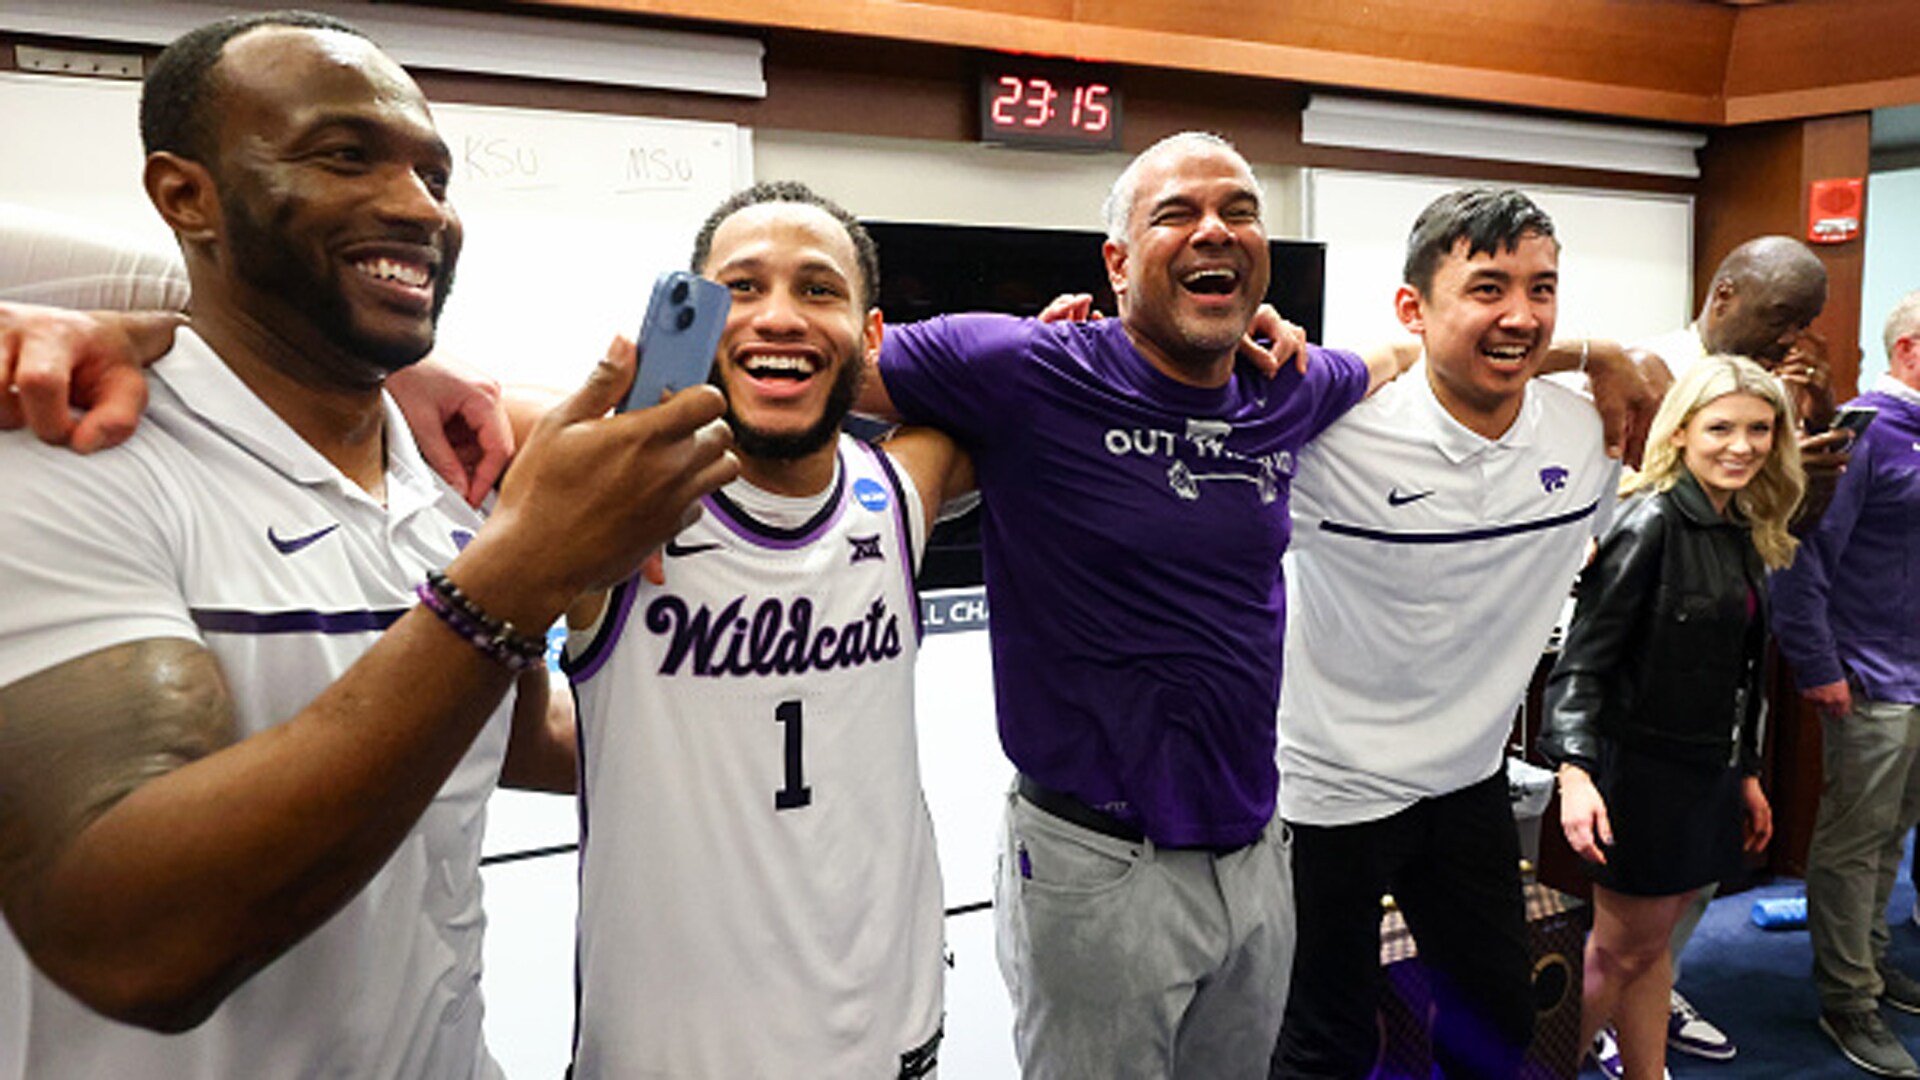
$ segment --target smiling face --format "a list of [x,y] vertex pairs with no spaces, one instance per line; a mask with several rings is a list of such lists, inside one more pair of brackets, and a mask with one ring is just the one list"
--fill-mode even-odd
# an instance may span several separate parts
[[297,341],[318,336],[347,358],[354,382],[369,382],[416,360],[432,347],[436,320],[447,297],[462,238],[460,223],[446,197],[452,162],[418,89],[394,63],[363,39],[333,31],[272,27],[247,32],[228,42],[216,69],[222,103],[217,130],[218,155],[209,168],[217,178],[227,264],[224,278],[242,307]]
[[1716,509],[1722,512],[1734,493],[1746,487],[1760,472],[1772,450],[1777,421],[1773,404],[1751,393],[1737,392],[1718,397],[1697,410],[1684,426],[1670,436],[1687,470],[1692,474]]
[[789,460],[831,451],[832,441],[857,394],[867,360],[878,352],[881,335],[880,312],[866,308],[856,249],[846,227],[821,208],[801,203],[768,202],[747,206],[726,218],[714,232],[703,274],[729,289],[732,303],[716,359],[714,378],[728,398],[730,420],[742,458]]
[[1128,222],[1126,243],[1107,242],[1103,252],[1124,325],[1137,348],[1163,372],[1183,381],[1217,386],[1230,375],[1234,353],[1268,287],[1270,268],[1258,188],[1243,159],[1223,147],[1182,143],[1168,148],[1141,165]]
[[1557,310],[1557,241],[1536,231],[1521,234],[1512,248],[1468,254],[1469,240],[1460,238],[1435,270],[1427,293],[1403,284],[1395,299],[1401,323],[1424,340],[1428,377],[1439,401],[1457,421],[1487,438],[1499,438],[1517,415],[1527,382],[1538,372],[1551,341]]

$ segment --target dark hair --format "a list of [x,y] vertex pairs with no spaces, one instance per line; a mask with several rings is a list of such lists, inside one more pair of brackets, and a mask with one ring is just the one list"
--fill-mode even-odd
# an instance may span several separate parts
[[860,275],[860,301],[863,309],[876,306],[880,283],[880,273],[877,246],[870,235],[853,215],[836,203],[820,195],[803,183],[796,181],[769,181],[758,183],[731,196],[717,207],[707,218],[696,235],[690,267],[695,273],[701,273],[711,255],[713,237],[722,223],[734,214],[749,207],[770,203],[792,203],[816,207],[830,215],[844,227],[855,249]]
[[1467,255],[1512,251],[1529,234],[1555,239],[1552,219],[1519,190],[1472,187],[1455,190],[1436,199],[1421,212],[1410,232],[1402,280],[1428,296],[1437,268],[1463,238],[1468,242]]
[[278,26],[336,31],[367,38],[357,27],[332,16],[296,9],[231,16],[190,30],[166,47],[145,77],[140,105],[140,132],[146,154],[165,151],[211,166],[216,155],[215,131],[222,86],[213,73],[228,41],[257,28]]

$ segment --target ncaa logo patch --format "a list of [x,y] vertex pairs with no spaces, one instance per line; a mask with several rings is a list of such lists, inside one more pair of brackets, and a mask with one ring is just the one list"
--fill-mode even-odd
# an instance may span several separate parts
[[889,496],[884,486],[873,478],[864,478],[857,479],[853,487],[854,496],[863,507],[871,511],[884,511],[890,504]]

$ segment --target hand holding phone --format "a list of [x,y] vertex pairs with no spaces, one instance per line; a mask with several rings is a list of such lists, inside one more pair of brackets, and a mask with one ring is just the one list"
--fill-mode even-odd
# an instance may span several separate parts
[[1878,414],[1877,408],[1862,406],[1848,406],[1842,408],[1836,413],[1829,430],[1850,432],[1856,438],[1865,431]]
[[664,392],[672,392],[707,381],[730,306],[730,296],[723,286],[687,271],[667,271],[657,277],[638,337],[638,367],[622,412],[658,404]]

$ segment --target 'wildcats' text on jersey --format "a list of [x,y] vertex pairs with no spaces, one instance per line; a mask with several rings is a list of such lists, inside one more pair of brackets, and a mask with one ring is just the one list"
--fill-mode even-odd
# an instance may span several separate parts
[[836,479],[826,500],[784,500],[736,482],[705,501],[705,514],[666,546],[661,587],[636,578],[615,590],[599,626],[567,662],[579,707],[583,806],[577,1076],[894,1077],[923,1075],[935,1061],[942,1014],[943,944],[942,892],[931,827],[919,781],[911,673],[919,638],[912,578],[923,529],[917,494],[880,452],[843,437]]

